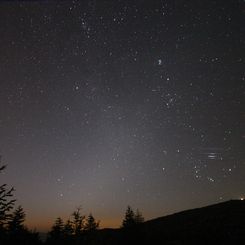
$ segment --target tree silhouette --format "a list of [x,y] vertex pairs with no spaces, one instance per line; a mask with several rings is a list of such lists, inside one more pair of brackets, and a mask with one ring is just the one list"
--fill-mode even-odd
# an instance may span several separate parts
[[138,224],[143,223],[144,222],[144,218],[141,212],[137,209],[135,215],[134,220],[135,218],[135,223]]
[[[13,187],[9,189],[8,189],[6,184],[2,184],[0,187],[0,229],[3,229],[6,225],[11,217],[11,211],[13,208],[16,200],[11,198],[13,197],[13,194],[14,189]],[[0,172],[2,172],[6,167],[5,165],[0,167]],[[0,160],[1,162],[1,158],[0,156]]]
[[86,219],[85,221],[84,228],[84,243],[87,244],[99,244],[97,240],[97,232],[99,225],[99,221],[96,221],[92,214],[90,213]]
[[137,225],[144,221],[144,219],[141,213],[137,208],[136,213],[133,210],[130,206],[128,206],[125,213],[125,216],[122,223],[123,233],[123,239],[125,244],[140,244],[144,243],[142,240],[143,235],[141,231],[141,226]]
[[126,211],[124,219],[122,225],[123,228],[127,228],[131,227],[135,225],[135,216],[134,212],[130,206],[128,206]]
[[22,207],[20,206],[18,206],[16,210],[14,212],[9,222],[8,223],[8,229],[9,233],[14,235],[15,234],[23,232],[25,229],[24,225],[25,217],[26,216],[24,211]]
[[64,237],[64,244],[74,244],[74,232],[73,225],[70,219],[68,219],[65,224],[64,227],[63,231]]
[[[24,226],[25,217],[25,213],[22,207],[18,206],[14,212],[12,213],[16,200],[13,198],[13,194],[14,188],[8,188],[6,184],[2,184],[0,187],[0,244],[23,244],[27,245],[31,244],[33,245],[41,243],[39,239],[39,233],[30,231]],[[7,167],[4,165],[0,167],[0,173]],[[1,155],[0,157],[0,163],[1,161]]]
[[99,226],[99,221],[96,221],[92,214],[90,213],[86,220],[84,227],[85,230],[90,232],[93,231],[97,230]]
[[129,205],[126,210],[124,219],[123,220],[122,227],[124,228],[128,228],[133,226],[137,224],[143,223],[144,222],[144,218],[141,212],[137,209],[136,212],[136,214],[133,210]]
[[62,242],[62,241],[64,237],[64,225],[63,221],[59,216],[55,221],[54,225],[52,227],[50,233],[49,231],[47,242],[51,244],[57,244],[61,242]]
[[81,208],[79,208],[81,207],[77,208],[77,210],[73,212],[72,216],[73,218],[72,222],[75,236],[81,235],[84,228],[84,224],[85,216],[81,215]]
[[64,235],[67,237],[72,236],[74,232],[73,225],[70,219],[68,219],[65,224],[64,226],[64,230],[62,231],[64,231]]

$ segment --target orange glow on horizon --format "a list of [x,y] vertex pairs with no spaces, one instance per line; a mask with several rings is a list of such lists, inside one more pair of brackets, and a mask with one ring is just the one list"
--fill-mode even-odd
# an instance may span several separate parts
[[[29,229],[38,231],[39,232],[49,232],[54,222],[54,220],[47,220],[41,219],[39,220],[27,220],[25,224]],[[121,223],[122,221],[118,219],[113,219],[106,219],[100,220],[100,229],[109,228],[120,228]],[[61,217],[62,218],[64,222],[68,219]]]

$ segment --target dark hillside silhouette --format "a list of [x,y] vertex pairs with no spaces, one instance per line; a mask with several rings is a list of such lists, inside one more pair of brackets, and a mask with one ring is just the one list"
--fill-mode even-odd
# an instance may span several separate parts
[[201,208],[185,211],[148,221],[130,228],[130,236],[126,237],[122,229],[107,229],[99,231],[98,234],[100,244],[148,244],[177,244],[223,244],[245,244],[245,201],[235,200],[225,202]]
[[222,244],[234,244],[238,244],[242,241],[245,242],[245,202],[238,200],[233,200],[201,208],[186,211],[160,218],[146,222],[142,228],[144,232],[146,240],[158,241],[157,240],[168,242],[176,242],[176,244],[197,244]]
[[[91,236],[86,236],[86,232],[82,234],[83,239],[79,240],[76,244],[107,245],[141,244],[146,245],[156,244],[173,245],[216,244],[245,244],[245,201],[239,200],[233,200],[205,207],[185,211],[170,215],[147,221],[143,223],[132,225],[118,229],[110,229],[94,230]],[[128,217],[128,214],[132,214],[132,209],[128,207],[125,214],[125,218]],[[71,239],[69,243],[59,243],[62,244],[74,244]],[[130,218],[130,225],[132,220]]]

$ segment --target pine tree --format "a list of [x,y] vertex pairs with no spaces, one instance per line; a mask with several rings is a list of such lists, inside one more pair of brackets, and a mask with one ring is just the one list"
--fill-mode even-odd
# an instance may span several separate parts
[[67,237],[72,236],[74,232],[72,222],[68,219],[64,226],[64,235]]
[[74,233],[76,236],[81,234],[84,228],[84,222],[85,216],[81,215],[81,208],[77,208],[77,210],[73,212],[72,216],[73,218],[73,222],[72,220],[73,225]]
[[48,242],[53,243],[51,242],[56,243],[57,243],[63,239],[64,235],[64,223],[63,221],[59,216],[55,221],[54,225],[52,226],[51,230],[48,235]]
[[97,230],[99,226],[99,221],[96,221],[91,213],[90,213],[86,220],[84,227],[85,230],[90,232],[93,231]]
[[128,206],[126,211],[124,219],[122,225],[123,228],[127,228],[131,227],[135,225],[135,216],[134,212],[130,206]]
[[[63,244],[74,244],[74,232],[73,225],[70,219],[68,219],[65,224],[64,227],[63,231],[64,235]],[[61,243],[59,244],[61,245]]]
[[141,212],[137,209],[135,213],[130,206],[128,206],[126,211],[125,214],[124,221],[123,219],[122,227],[125,228],[131,227],[137,224],[143,223],[144,222],[144,218]]
[[[3,229],[6,225],[11,217],[11,211],[13,208],[16,200],[12,199],[13,195],[14,188],[12,188],[8,189],[6,184],[2,184],[0,187],[0,229]],[[7,167],[5,166],[1,166],[0,168],[0,172],[1,172]],[[1,162],[1,158],[0,156],[0,160]]]
[[63,220],[59,217],[58,217],[55,222],[55,223],[52,228],[52,232],[53,231],[57,233],[62,233],[63,232],[64,224]]
[[25,216],[26,216],[24,211],[22,207],[20,206],[18,206],[16,210],[14,212],[9,222],[8,223],[8,230],[10,234],[14,234],[23,232],[25,229],[24,224],[23,224],[25,220]]
[[135,223],[138,224],[143,223],[144,222],[144,218],[141,212],[137,209],[135,215],[134,220],[135,218]]

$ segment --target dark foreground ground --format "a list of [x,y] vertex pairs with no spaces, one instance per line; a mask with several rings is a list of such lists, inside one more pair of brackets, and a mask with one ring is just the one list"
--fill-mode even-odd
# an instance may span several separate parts
[[[245,201],[235,200],[225,202],[201,208],[189,210],[148,221],[134,226],[127,229],[104,229],[92,232],[93,233],[85,233],[78,237],[74,236],[66,237],[58,237],[52,240],[48,239],[46,243],[42,242],[38,238],[38,234],[27,234],[23,233],[18,236],[10,236],[3,240],[4,236],[0,236],[0,245],[72,245],[123,245],[127,244],[148,245],[162,244],[165,245],[209,245],[209,244],[222,245],[233,244],[231,245],[245,244]],[[39,234],[39,238],[44,235],[45,234]]]
[[171,215],[151,220],[128,230],[114,229],[105,229],[97,232],[97,244],[111,245],[114,244],[175,244],[223,244],[245,244],[245,201],[236,200],[232,200],[227,202],[217,204],[201,208],[185,211]]

